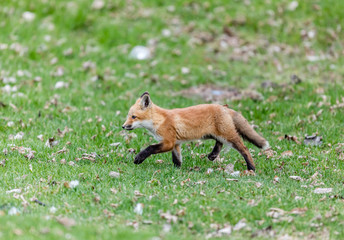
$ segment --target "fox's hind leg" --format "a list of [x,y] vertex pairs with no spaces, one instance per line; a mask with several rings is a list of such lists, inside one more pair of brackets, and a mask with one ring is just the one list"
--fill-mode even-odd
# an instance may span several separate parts
[[172,152],[172,158],[173,162],[176,167],[181,167],[182,161],[181,149],[179,144],[176,144],[173,149]]
[[219,136],[218,140],[221,141],[221,142],[229,145],[239,152],[243,157],[245,160],[247,165],[247,169],[255,171],[255,165],[253,161],[252,157],[249,151],[245,145],[244,144],[240,136],[236,133],[231,133],[229,136],[231,137]]
[[208,156],[208,158],[210,161],[214,161],[216,159],[220,152],[223,146],[223,143],[217,140],[216,141],[215,145],[212,151]]
[[245,145],[244,144],[241,138],[238,135],[238,137],[233,139],[230,141],[229,142],[232,146],[235,149],[242,155],[245,160],[247,165],[247,169],[255,171],[255,165],[253,161],[252,157],[249,151]]

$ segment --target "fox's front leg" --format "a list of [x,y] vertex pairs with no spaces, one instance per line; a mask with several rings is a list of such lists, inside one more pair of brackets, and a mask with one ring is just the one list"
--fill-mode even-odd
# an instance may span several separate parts
[[173,149],[174,143],[165,141],[158,144],[151,145],[146,148],[137,154],[134,160],[135,165],[136,164],[140,164],[147,158],[151,155],[154,154],[166,152],[170,151]]
[[176,144],[173,149],[172,152],[172,158],[173,162],[176,167],[181,167],[182,162],[181,149],[179,144]]

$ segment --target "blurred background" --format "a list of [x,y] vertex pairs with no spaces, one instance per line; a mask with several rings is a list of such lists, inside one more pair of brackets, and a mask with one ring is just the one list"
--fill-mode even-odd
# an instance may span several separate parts
[[[51,1],[44,0],[24,1],[3,1],[0,8],[0,47],[2,91],[30,94],[40,89],[47,90],[69,87],[71,98],[81,95],[96,94],[92,89],[101,86],[103,94],[118,98],[145,90],[157,91],[169,94],[200,84],[214,84],[222,87],[229,86],[244,88],[258,87],[265,82],[265,86],[270,86],[272,82],[290,82],[290,76],[294,74],[310,82],[333,82],[340,81],[343,73],[342,65],[343,61],[343,2],[334,0],[318,1],[261,0],[227,1],[216,0],[212,1],[111,1],[107,0]],[[24,81],[17,81],[17,92],[13,87],[14,80],[10,78],[18,78],[33,79],[33,89],[20,88]]]
[[[0,8],[0,101],[3,106],[10,106],[1,112],[6,123],[14,110],[14,120],[33,119],[40,115],[51,122],[43,130],[54,130],[62,122],[84,122],[95,115],[101,116],[114,126],[118,126],[124,121],[128,107],[145,91],[150,91],[153,101],[166,108],[183,107],[193,104],[208,102],[229,103],[230,107],[243,111],[249,111],[254,119],[264,119],[266,114],[274,114],[288,110],[291,117],[296,109],[301,109],[310,102],[313,95],[322,95],[328,86],[342,85],[343,79],[343,13],[344,2],[335,0],[319,1],[262,0],[226,1],[140,1],[108,0],[50,1],[46,0],[24,1],[3,1]],[[282,102],[253,112],[248,108],[243,108],[240,101],[249,99],[246,105],[264,100],[271,103],[280,100],[289,103],[287,109]],[[332,88],[332,103],[341,98],[337,88]],[[305,94],[295,96],[293,86],[302,83],[297,92]],[[314,109],[308,109],[304,117],[313,113]],[[293,91],[286,92],[289,87]]]

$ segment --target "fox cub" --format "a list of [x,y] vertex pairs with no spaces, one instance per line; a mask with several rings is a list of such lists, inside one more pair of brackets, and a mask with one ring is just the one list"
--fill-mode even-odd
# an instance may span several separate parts
[[255,131],[241,114],[225,106],[214,104],[205,104],[177,109],[164,109],[156,105],[151,101],[149,93],[145,91],[130,109],[126,120],[122,127],[123,129],[130,130],[138,128],[145,128],[150,132],[159,143],[151,145],[136,155],[134,162],[136,164],[141,164],[149,155],[172,151],[172,159],[175,166],[180,167],[182,162],[181,149],[180,145],[185,141],[190,141],[200,139],[212,139],[216,141],[215,145],[212,151],[207,158],[212,161],[218,156],[224,143],[236,149],[242,155],[246,162],[248,170],[255,170],[255,165],[250,153],[240,137],[242,137],[260,148],[269,149],[269,143]]

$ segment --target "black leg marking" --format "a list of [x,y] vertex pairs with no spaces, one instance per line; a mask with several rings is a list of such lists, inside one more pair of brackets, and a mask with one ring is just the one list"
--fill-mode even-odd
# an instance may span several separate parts
[[179,167],[177,168],[181,167],[182,160],[181,159],[180,147],[179,146],[175,146],[172,151],[172,159],[175,167]]
[[248,156],[246,154],[242,154],[242,155],[244,158],[247,164],[247,168],[248,170],[252,170],[255,171],[255,166],[252,160],[250,160]]
[[182,162],[180,158],[180,154],[178,154],[173,148],[172,153],[172,160],[174,164],[174,166],[179,168],[180,166],[181,168]]
[[214,161],[216,159],[220,152],[223,146],[223,143],[216,140],[216,143],[212,151],[208,156],[208,159],[212,161]]
[[158,153],[162,146],[162,144],[154,144],[156,145],[151,145],[149,146],[145,149],[140,152],[135,156],[134,163],[136,164],[140,164],[147,158],[151,155],[154,154]]
[[233,140],[232,144],[233,148],[237,150],[243,157],[245,160],[247,165],[247,169],[255,171],[255,165],[253,161],[252,157],[246,146],[240,141],[234,142]]

